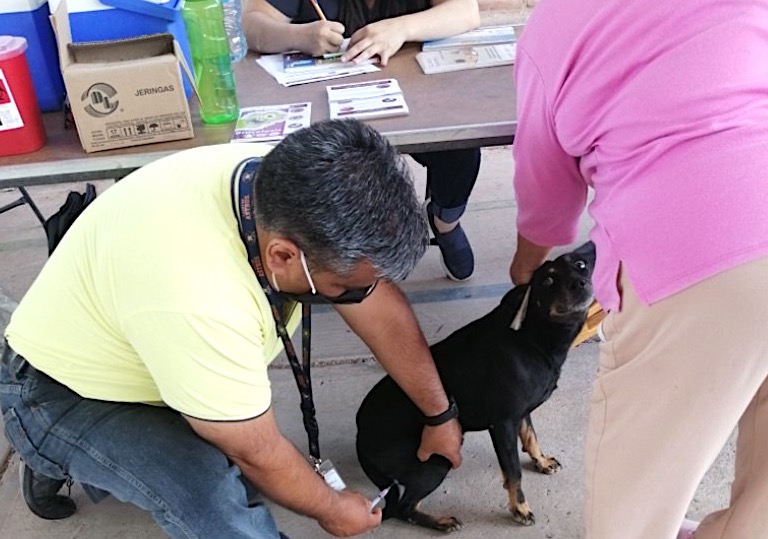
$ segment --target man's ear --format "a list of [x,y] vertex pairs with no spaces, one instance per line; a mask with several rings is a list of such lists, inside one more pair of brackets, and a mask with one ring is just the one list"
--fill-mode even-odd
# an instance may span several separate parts
[[294,264],[300,263],[300,248],[292,241],[282,237],[272,237],[266,243],[265,250],[265,264],[273,274],[282,275]]

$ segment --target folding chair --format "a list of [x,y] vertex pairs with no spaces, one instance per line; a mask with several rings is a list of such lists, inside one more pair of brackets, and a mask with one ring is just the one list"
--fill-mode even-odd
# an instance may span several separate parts
[[25,204],[29,205],[42,225],[45,223],[45,219],[40,211],[27,191],[23,186],[15,187],[22,193],[20,198],[4,206],[0,207],[0,214],[4,213],[12,209]]

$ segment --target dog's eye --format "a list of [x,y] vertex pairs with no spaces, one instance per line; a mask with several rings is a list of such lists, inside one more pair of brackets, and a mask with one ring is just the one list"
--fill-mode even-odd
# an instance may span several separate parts
[[586,263],[582,260],[577,260],[575,263],[575,267],[580,270],[582,270],[586,269]]
[[554,283],[554,279],[551,277],[547,277],[542,281],[542,285],[546,287],[552,286]]

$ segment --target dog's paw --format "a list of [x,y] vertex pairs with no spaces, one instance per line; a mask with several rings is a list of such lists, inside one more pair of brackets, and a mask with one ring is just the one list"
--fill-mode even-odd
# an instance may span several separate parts
[[452,532],[457,531],[462,528],[462,522],[456,518],[452,516],[441,516],[435,518],[436,525],[435,529],[448,533]]
[[530,526],[535,524],[535,517],[533,513],[530,509],[527,502],[520,504],[515,504],[515,506],[510,509],[512,516],[513,520],[519,524],[526,526]]
[[536,469],[541,473],[545,474],[550,475],[558,471],[562,466],[556,458],[552,457],[543,457],[535,461]]
[[[448,533],[459,530],[462,526],[461,521],[454,517],[449,515],[441,516],[435,516],[416,510],[411,513],[407,518],[404,518],[407,522],[428,528]],[[404,517],[398,517],[402,519]]]

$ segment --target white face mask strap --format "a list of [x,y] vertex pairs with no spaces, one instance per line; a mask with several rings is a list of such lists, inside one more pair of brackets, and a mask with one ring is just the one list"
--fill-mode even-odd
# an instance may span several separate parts
[[529,301],[530,293],[531,290],[529,285],[526,291],[522,302],[520,307],[517,312],[512,322],[510,328],[516,331],[519,330],[525,317],[525,315]]
[[280,292],[280,289],[277,281],[276,276],[274,272],[272,272],[272,279],[273,283],[272,285],[276,292]]
[[306,276],[309,283],[311,287],[312,294],[317,294],[316,288],[310,274],[306,260],[304,252],[300,249],[300,259]]

